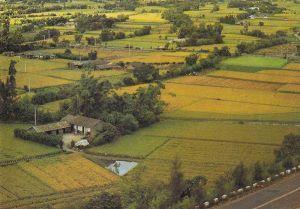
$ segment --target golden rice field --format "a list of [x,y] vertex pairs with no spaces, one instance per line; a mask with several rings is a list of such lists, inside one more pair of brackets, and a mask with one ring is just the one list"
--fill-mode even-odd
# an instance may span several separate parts
[[175,94],[175,95],[201,99],[207,99],[224,100],[231,101],[248,103],[265,105],[284,106],[291,107],[300,108],[300,95],[274,92],[270,92],[257,90],[252,90],[238,89],[217,87],[207,86],[201,86],[182,84],[166,83],[166,88],[163,93],[171,94]]
[[4,202],[41,195],[46,195],[55,192],[60,192],[69,190],[82,189],[89,187],[99,187],[110,184],[118,178],[116,176],[105,169],[86,159],[79,154],[71,154],[67,155],[61,155],[37,160],[33,160],[29,162],[24,162],[0,168],[1,170],[1,196],[0,203],[4,203]]
[[244,89],[263,90],[272,91],[276,90],[282,86],[281,84],[276,84],[257,82],[253,81],[239,80],[235,80],[226,78],[205,76],[184,76],[182,77],[176,78],[169,81],[167,81],[171,83],[188,84],[192,85],[209,86],[225,87],[232,88]]
[[177,156],[182,160],[182,169],[186,177],[192,177],[198,175],[206,176],[209,180],[209,186],[220,175],[232,168],[235,165],[242,161],[246,164],[251,164],[256,161],[263,160],[267,162],[273,159],[273,147],[265,145],[254,145],[233,143],[201,141],[189,139],[171,139],[163,146],[147,158],[143,163],[146,167],[145,173],[141,176],[147,181],[157,180],[162,181],[167,181],[170,171],[171,161]]
[[271,74],[273,75],[256,73],[238,72],[234,72],[230,71],[218,70],[220,71],[216,71],[209,74],[209,76],[220,77],[236,79],[248,80],[253,81],[257,81],[275,83],[283,83],[296,84],[300,84],[300,77],[288,76],[277,75]]
[[300,77],[300,72],[287,70],[262,70],[257,73],[264,74],[272,75],[287,76],[296,77]]
[[278,91],[285,92],[300,93],[300,85],[288,84],[285,85],[278,89]]
[[[140,164],[146,168],[142,176],[145,181],[161,180],[166,181],[169,175],[171,162],[176,155],[181,159],[184,174],[188,177],[203,175],[209,178],[209,186],[219,176],[230,169],[241,161],[247,164],[253,164],[256,160],[267,162],[273,159],[273,150],[281,143],[284,136],[290,133],[300,134],[299,125],[292,124],[299,122],[300,112],[300,94],[284,93],[278,92],[285,88],[297,89],[298,85],[290,84],[298,79],[294,71],[284,70],[263,70],[256,73],[243,73],[231,71],[215,71],[206,76],[187,76],[171,79],[165,82],[165,88],[162,92],[162,99],[168,103],[166,110],[162,117],[162,121],[147,128],[142,129],[132,135],[123,137],[112,145],[93,148],[93,152],[111,155],[125,154],[132,157],[141,156],[138,151],[129,149],[133,145],[129,138],[134,139],[134,143],[139,144],[139,140],[146,139],[156,143],[157,148],[152,152],[140,145],[138,150],[144,150],[144,153],[150,153]],[[122,88],[118,93],[133,92],[138,88],[145,85],[134,86]],[[226,75],[239,75],[239,77],[229,76],[217,76],[220,72]],[[251,79],[245,79],[247,75]]]
[[291,70],[300,71],[300,63],[290,63],[286,65],[282,68],[284,69]]
[[227,114],[252,115],[255,114],[283,113],[292,112],[299,112],[300,108],[285,107],[279,106],[260,104],[251,103],[236,101],[231,101],[211,99],[202,99],[197,102],[187,106],[180,108],[181,111],[186,111],[191,113],[196,112],[207,112]]

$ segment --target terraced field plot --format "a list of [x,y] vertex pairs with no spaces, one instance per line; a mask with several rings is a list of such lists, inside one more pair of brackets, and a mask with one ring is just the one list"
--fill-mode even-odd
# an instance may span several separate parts
[[245,103],[254,104],[267,105],[280,106],[287,107],[300,108],[300,97],[299,95],[274,92],[263,91],[257,90],[252,90],[238,89],[217,87],[192,85],[182,84],[166,83],[166,88],[162,93],[171,94],[175,94],[175,96],[183,96],[187,98],[196,99],[209,99],[229,101]]
[[1,168],[1,194],[0,205],[5,202],[10,201],[17,200],[21,198],[29,198],[34,196],[50,194],[54,192],[59,192],[77,189],[82,189],[90,187],[98,187],[110,184],[111,183],[116,180],[116,176],[105,169],[82,157],[78,154],[72,154],[68,155],[58,155],[60,156],[46,158],[4,167]]
[[282,70],[283,69],[279,70],[263,70],[256,72],[258,73],[265,74],[274,75],[287,76],[296,77],[300,77],[300,72],[287,70]]
[[290,63],[286,65],[282,68],[284,69],[298,71],[300,71],[300,63]]
[[29,125],[19,124],[10,124],[0,123],[0,145],[1,143],[0,150],[0,161],[14,160],[15,159],[26,157],[31,157],[36,155],[40,155],[50,153],[56,152],[59,150],[55,148],[43,145],[29,141],[25,141],[15,137],[14,136],[13,130],[16,128],[25,128],[29,127]]
[[236,72],[220,70],[221,71],[216,71],[208,75],[210,76],[227,78],[238,79],[244,80],[257,81],[273,83],[278,83],[287,84],[285,83],[292,84],[300,84],[300,79],[299,77],[289,76],[273,75],[275,74],[269,75],[264,74],[256,73]]
[[278,91],[284,92],[299,93],[300,93],[300,85],[287,84],[278,89]]
[[261,90],[272,91],[276,90],[282,86],[283,85],[279,84],[263,83],[254,81],[236,80],[232,79],[206,76],[186,76],[178,78],[177,78],[170,80],[172,81],[166,81],[170,83],[175,83],[193,85],[208,86],[225,87],[229,88],[248,89]]
[[[88,71],[80,70],[67,70],[67,60],[58,59],[42,61],[43,60],[39,60],[12,58],[8,58],[0,55],[0,63],[3,59],[3,64],[0,68],[0,79],[5,80],[8,73],[8,69],[10,60],[13,59],[17,61],[16,68],[17,69],[16,80],[17,87],[22,89],[26,85],[32,88],[38,88],[50,86],[54,86],[72,83],[76,80],[80,79],[81,75]],[[127,71],[115,70],[108,70],[104,71],[92,71],[90,74],[97,78],[105,78],[109,79],[118,76],[126,75]]]
[[280,68],[284,66],[287,62],[285,59],[273,57],[256,56],[250,55],[245,55],[243,56],[237,57],[224,60],[221,64],[222,67],[230,70],[245,71],[254,71],[260,70],[263,68]]
[[125,156],[141,158],[145,157],[150,154],[165,143],[168,140],[163,138],[158,137],[139,135],[140,134],[136,134],[134,135],[130,135],[124,136],[120,139],[110,144],[108,144],[101,146],[94,147],[88,150],[89,153],[105,155]]

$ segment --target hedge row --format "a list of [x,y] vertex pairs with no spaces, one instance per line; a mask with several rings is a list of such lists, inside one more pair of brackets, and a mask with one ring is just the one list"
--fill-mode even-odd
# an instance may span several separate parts
[[43,144],[50,146],[57,146],[61,144],[62,140],[62,135],[49,135],[42,133],[38,133],[31,131],[30,131],[23,129],[15,129],[14,132],[15,137],[17,137],[21,138],[25,140],[37,142]]

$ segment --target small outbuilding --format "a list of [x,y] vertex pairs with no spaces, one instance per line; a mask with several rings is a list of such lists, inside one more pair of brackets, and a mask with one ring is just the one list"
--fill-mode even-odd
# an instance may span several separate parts
[[70,133],[71,131],[71,126],[68,122],[62,121],[58,121],[60,122],[51,123],[43,125],[35,126],[33,126],[27,130],[29,130],[34,131],[38,133],[56,134]]

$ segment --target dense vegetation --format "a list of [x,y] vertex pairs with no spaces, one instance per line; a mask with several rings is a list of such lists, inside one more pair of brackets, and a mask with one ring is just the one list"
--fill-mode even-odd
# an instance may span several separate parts
[[31,131],[23,129],[15,129],[14,132],[15,137],[18,137],[23,139],[26,140],[32,141],[50,146],[57,146],[62,144],[62,135],[50,135],[43,133],[38,133]]

